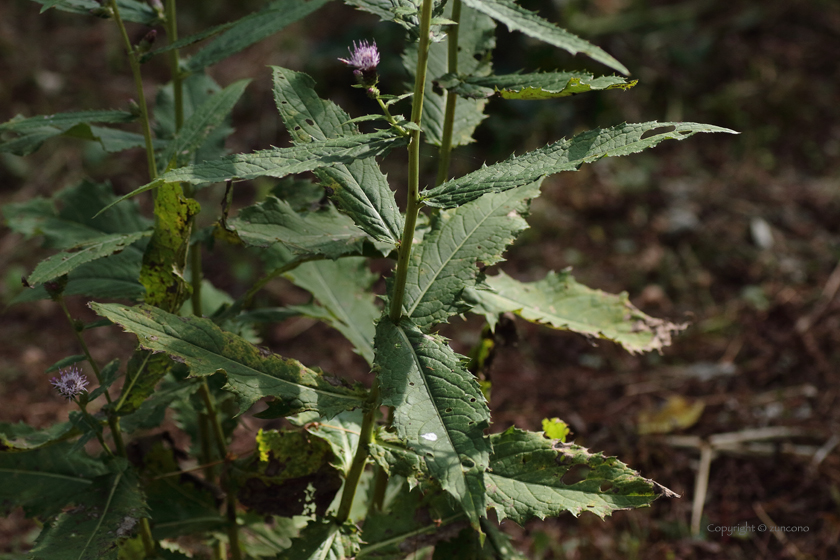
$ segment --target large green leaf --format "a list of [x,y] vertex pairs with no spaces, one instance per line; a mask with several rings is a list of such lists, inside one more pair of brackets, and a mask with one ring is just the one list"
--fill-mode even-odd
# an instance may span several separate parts
[[[377,240],[395,244],[402,234],[403,220],[385,176],[380,170],[375,160],[369,158],[346,163],[338,163],[330,167],[314,170],[316,174],[330,194],[330,198],[362,229]],[[273,67],[275,101],[281,116],[295,143],[302,146],[309,142],[358,135],[359,131],[354,123],[349,123],[351,117],[333,102],[320,99],[314,90],[314,81],[307,75],[279,67]]]
[[[585,511],[590,511],[603,518],[614,511],[647,506],[660,495],[675,497],[674,493],[655,482],[644,478],[616,458],[605,456],[601,453],[591,453],[583,447],[546,438],[542,433],[529,432],[510,427],[505,433],[492,435],[493,452],[486,477],[489,506],[495,509],[500,520],[510,518],[521,525],[530,519],[557,516],[566,510],[576,516]],[[586,468],[585,479],[568,484],[563,482],[563,478],[573,467]]]
[[424,456],[430,473],[460,505],[475,528],[485,513],[484,471],[488,464],[491,443],[483,433],[490,423],[489,409],[476,380],[464,367],[461,356],[454,353],[442,337],[424,334],[406,318],[397,325],[385,316],[377,325],[375,365],[379,368],[378,379],[383,405],[394,407],[394,425],[400,438],[415,452]]
[[110,234],[88,240],[69,250],[60,252],[40,262],[28,279],[29,283],[33,285],[48,281],[68,273],[84,264],[122,251],[135,242],[144,237],[150,236],[152,232],[136,232],[128,234]]
[[[151,26],[155,25],[159,23],[157,13],[147,3],[134,0],[116,0],[122,19],[129,21]],[[93,10],[101,9],[102,5],[96,0],[46,0],[33,0],[34,2],[47,6],[54,6],[57,10],[84,15],[91,15]]]
[[652,122],[636,124],[623,124],[606,129],[594,129],[519,156],[514,156],[503,162],[488,166],[424,192],[424,203],[432,207],[450,208],[458,206],[489,193],[500,192],[526,184],[555,173],[577,170],[582,164],[594,162],[604,157],[622,156],[632,154],[657,145],[667,139],[683,140],[699,132],[715,132],[736,133],[731,130],[711,125],[692,123]]
[[0,124],[0,131],[24,134],[39,130],[45,127],[52,127],[62,130],[67,130],[78,124],[89,123],[125,123],[132,122],[136,117],[130,112],[115,110],[103,110],[99,111],[85,111],[62,113],[24,118],[19,116]]
[[440,85],[461,96],[473,98],[485,98],[493,96],[509,99],[536,100],[570,96],[590,91],[617,89],[626,90],[636,85],[636,80],[629,81],[624,78],[616,76],[607,76],[595,77],[591,74],[582,72],[548,72],[542,73],[476,77],[472,76],[460,78],[456,77],[440,80]]
[[224,122],[251,80],[240,80],[230,85],[223,90],[211,96],[203,103],[193,111],[173,140],[169,142],[160,159],[160,167],[165,168],[177,155],[177,160],[185,159],[196,151],[205,141],[212,132]]
[[310,522],[301,532],[298,538],[292,540],[292,547],[277,556],[277,560],[345,560],[354,558],[359,549],[360,542],[357,527],[351,522],[340,525],[329,519],[322,519],[318,518]]
[[314,212],[296,212],[288,202],[269,196],[264,202],[242,209],[236,219],[231,220],[227,223],[248,246],[267,247],[276,243],[282,244],[296,256],[319,255],[333,260],[348,253],[361,253],[363,243],[367,236],[361,229],[357,228],[350,218],[340,213],[331,205]]
[[646,315],[631,304],[626,293],[615,295],[592,289],[576,282],[569,271],[558,274],[551,272],[542,280],[529,283],[519,282],[504,273],[485,279],[490,289],[466,289],[464,299],[473,307],[471,312],[485,314],[492,329],[501,313],[512,312],[529,321],[564,330],[569,330],[589,336],[611,340],[621,345],[631,353],[659,350],[671,344],[671,334],[686,327]]
[[61,513],[44,527],[31,553],[33,560],[50,560],[59,558],[70,560],[116,560],[118,556],[118,547],[121,542],[127,540],[135,530],[140,518],[148,518],[146,505],[136,477],[129,469],[128,461],[118,460],[111,465],[112,473],[95,478],[87,490],[75,496],[73,501],[76,507]]
[[357,352],[372,365],[374,356],[373,343],[375,332],[375,321],[380,317],[380,311],[375,303],[376,296],[371,288],[378,277],[370,271],[365,258],[345,258],[335,261],[319,261],[304,263],[284,275],[296,285],[309,291],[323,308],[326,313],[320,314],[319,318],[341,332],[354,346]]
[[[420,11],[422,4],[422,0],[345,0],[346,3],[379,16],[382,21],[390,21],[396,23],[405,29],[410,41],[418,41],[420,22]],[[443,37],[440,26],[440,17],[447,0],[433,0],[431,38],[435,42],[441,41]]]
[[407,140],[397,137],[389,131],[379,132],[309,143],[289,148],[275,148],[247,154],[236,154],[169,171],[154,181],[137,189],[115,201],[100,212],[101,213],[124,200],[167,183],[184,182],[194,184],[212,183],[230,180],[244,180],[262,177],[272,177],[281,178],[292,174],[306,172],[340,163],[349,163],[358,159],[382,155],[394,148],[405,144]]
[[185,70],[189,72],[195,72],[220,61],[271,35],[308,15],[327,3],[330,0],[276,0],[267,5],[263,10],[249,15],[237,21],[218,38],[198,52],[185,63]]
[[153,351],[166,352],[191,368],[191,376],[204,377],[222,370],[227,376],[226,389],[238,397],[241,412],[247,411],[257,400],[267,396],[274,396],[273,410],[279,415],[290,415],[309,410],[318,411],[322,416],[331,417],[342,411],[360,407],[366,398],[365,391],[358,387],[350,387],[341,380],[305,367],[295,360],[285,358],[259,349],[240,337],[223,331],[208,319],[179,317],[149,306],[126,307],[122,305],[90,303],[94,311],[120,325],[126,330],[137,335],[142,347]]
[[3,482],[0,486],[0,514],[7,515],[16,507],[23,507],[25,514],[29,517],[35,516],[44,518],[57,514],[79,494],[83,494],[91,490],[94,478],[106,474],[107,470],[102,463],[93,459],[80,450],[71,453],[72,443],[59,443],[38,449],[18,453],[0,452],[0,472]]
[[[122,387],[119,398],[113,405],[113,411],[121,416],[131,414],[139,409],[155,391],[156,386],[172,367],[173,363],[169,356],[164,353],[153,353],[137,347],[132,354],[126,368],[125,381]],[[152,412],[147,410],[147,414],[152,416]]]
[[331,419],[324,419],[313,412],[305,413],[291,419],[292,423],[298,426],[303,426],[306,432],[324,440],[330,447],[334,456],[333,466],[346,475],[349,470],[356,452],[360,436],[363,417],[363,411],[357,410],[343,412]]
[[413,250],[409,265],[404,298],[404,313],[420,326],[427,328],[469,308],[461,298],[461,292],[466,288],[475,286],[480,274],[477,261],[489,266],[499,262],[505,249],[527,225],[521,214],[527,211],[527,201],[539,195],[539,182],[495,196],[483,197],[457,209],[440,212],[434,219],[431,230]]
[[200,385],[197,380],[179,381],[166,380],[133,411],[122,416],[120,420],[122,432],[129,433],[143,429],[152,429],[161,425],[164,419],[166,411],[174,402],[187,402],[192,394],[198,391]]
[[616,59],[598,47],[547,21],[534,12],[525,9],[518,5],[512,0],[462,0],[465,5],[487,15],[504,24],[512,31],[519,31],[529,36],[565,50],[573,55],[580,52],[597,61],[624,74],[629,74],[628,69]]
[[[459,52],[458,59],[458,74],[485,76],[491,73],[492,69],[489,54],[495,46],[495,24],[491,18],[464,6],[461,14],[458,39]],[[442,140],[444,124],[446,97],[435,92],[434,82],[449,72],[448,63],[448,41],[431,44],[429,50],[427,76],[421,125],[425,134],[424,139],[431,144],[440,146]],[[471,143],[474,130],[486,116],[483,111],[486,104],[485,100],[459,99],[456,105],[452,136],[452,147]],[[410,76],[414,76],[416,69],[418,44],[409,44],[403,56],[403,64]],[[446,14],[451,14],[451,6],[447,6]]]
[[16,424],[0,422],[0,452],[8,453],[34,450],[63,440],[77,434],[71,422],[63,422],[44,429],[38,429],[22,422]]

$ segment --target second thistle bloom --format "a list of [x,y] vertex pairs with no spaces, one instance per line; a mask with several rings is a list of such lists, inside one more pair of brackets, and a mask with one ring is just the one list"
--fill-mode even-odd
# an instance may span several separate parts
[[357,43],[354,41],[352,49],[348,48],[350,55],[350,59],[338,58],[341,62],[354,69],[354,73],[360,85],[367,87],[375,86],[378,81],[378,77],[376,69],[380,61],[380,55],[377,47],[375,41],[371,44],[364,40]]
[[52,378],[50,382],[57,391],[63,396],[69,400],[74,398],[85,391],[89,382],[77,367],[71,367],[63,372],[59,378]]

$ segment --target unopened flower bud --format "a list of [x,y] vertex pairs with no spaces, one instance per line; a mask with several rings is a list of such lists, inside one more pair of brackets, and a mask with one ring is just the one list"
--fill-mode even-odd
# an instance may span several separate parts
[[136,46],[136,50],[139,54],[143,54],[149,52],[152,46],[156,39],[157,34],[156,30],[152,29],[144,36]]
[[359,84],[367,88],[375,86],[378,81],[378,77],[376,69],[380,61],[380,56],[375,41],[370,45],[366,40],[362,40],[358,44],[354,41],[352,49],[348,48],[350,55],[349,59],[338,58],[341,62],[354,69],[354,74]]
[[68,282],[68,276],[65,274],[53,280],[45,282],[44,285],[45,289],[50,297],[54,300],[56,300],[61,297]]

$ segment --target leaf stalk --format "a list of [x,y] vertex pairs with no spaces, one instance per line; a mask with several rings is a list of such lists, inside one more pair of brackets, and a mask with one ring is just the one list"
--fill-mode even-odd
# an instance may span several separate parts
[[357,488],[369,456],[369,445],[372,440],[374,426],[379,405],[379,390],[378,385],[375,380],[368,402],[368,408],[364,413],[359,442],[344,484],[344,488],[336,518],[338,524],[343,524],[349,517]]

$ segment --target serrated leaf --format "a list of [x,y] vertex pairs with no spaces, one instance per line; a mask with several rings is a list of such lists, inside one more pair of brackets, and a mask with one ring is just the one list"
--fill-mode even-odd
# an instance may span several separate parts
[[22,134],[48,127],[53,127],[63,131],[82,123],[128,123],[133,121],[137,118],[130,112],[115,110],[103,110],[99,111],[85,111],[62,113],[24,118],[19,116],[0,124],[0,131],[13,132]]
[[496,276],[485,278],[490,289],[467,289],[463,298],[473,307],[472,312],[485,315],[493,329],[500,313],[512,312],[529,321],[560,329],[614,341],[631,353],[658,351],[670,345],[673,333],[683,330],[685,326],[654,318],[643,313],[630,303],[627,292],[615,295],[592,289],[576,282],[569,271],[559,273],[549,272],[543,280],[527,283],[520,282],[501,272]]
[[463,513],[452,508],[446,495],[439,490],[423,492],[419,489],[411,489],[408,484],[404,484],[385,511],[374,511],[366,519],[361,537],[363,543],[358,558],[376,558],[382,560],[395,560],[405,558],[406,554],[431,545],[462,527],[469,527]]
[[0,484],[0,513],[7,515],[16,507],[22,507],[27,517],[35,516],[44,518],[58,513],[79,494],[83,494],[91,490],[94,478],[106,474],[107,470],[101,462],[93,459],[82,451],[70,452],[73,443],[60,443],[20,453],[0,452],[0,474],[3,478],[3,484]]
[[[158,15],[148,4],[139,2],[134,0],[117,0],[118,7],[123,20],[139,23],[150,26],[153,26],[158,23]],[[91,15],[92,10],[103,7],[97,0],[60,0],[53,5],[57,10],[84,15]],[[31,0],[39,4],[44,5],[53,0]]]
[[61,190],[50,199],[37,198],[24,202],[3,205],[3,213],[8,225],[12,230],[29,238],[42,234],[45,238],[44,247],[66,249],[106,234],[129,234],[147,229],[152,223],[141,215],[138,206],[134,203],[123,206],[107,216],[103,215],[93,218],[94,214],[116,199],[110,185],[83,181],[82,183]]
[[[458,40],[459,51],[458,62],[458,71],[460,75],[488,75],[492,70],[492,65],[489,59],[489,54],[495,46],[495,24],[492,19],[465,6],[462,11]],[[421,124],[425,133],[424,140],[436,146],[440,146],[443,134],[446,97],[435,92],[434,82],[449,72],[448,63],[448,41],[431,44],[429,49],[427,75]],[[473,142],[472,136],[476,127],[487,117],[483,113],[486,104],[485,100],[459,99],[456,104],[452,136],[452,146],[456,147]],[[403,56],[403,64],[410,76],[414,77],[417,61],[417,44],[410,44]],[[451,13],[451,6],[447,6],[446,14]]]
[[695,123],[661,123],[654,121],[646,123],[624,124],[606,129],[594,129],[530,152],[518,157],[514,156],[503,162],[488,166],[422,193],[424,203],[430,206],[444,208],[456,207],[489,193],[502,192],[559,172],[577,170],[582,164],[594,162],[602,158],[629,155],[657,145],[667,139],[683,140],[700,132],[722,132],[736,134],[731,130],[715,126]]
[[250,82],[252,80],[246,79],[235,82],[219,92],[212,95],[202,104],[193,111],[173,140],[168,143],[160,158],[160,167],[165,168],[175,157],[179,160],[184,159],[194,153],[205,141],[212,132],[224,122]]
[[416,487],[420,480],[426,480],[430,478],[429,470],[424,457],[408,447],[397,435],[380,428],[374,432],[375,436],[369,445],[369,454],[372,460],[390,476],[398,475],[406,478],[411,488]]
[[120,359],[114,359],[103,367],[100,372],[101,383],[98,387],[89,393],[88,400],[91,401],[97,398],[101,395],[107,392],[111,385],[115,382],[118,377],[120,363]]
[[340,213],[331,205],[314,212],[296,212],[289,203],[270,196],[264,202],[244,208],[235,219],[228,221],[229,225],[248,246],[267,247],[280,242],[296,256],[320,255],[327,258],[334,259],[349,253],[361,253],[363,243],[367,236],[361,229],[357,228],[350,218]]
[[424,456],[430,473],[464,510],[472,525],[477,528],[480,518],[485,516],[484,471],[488,463],[490,444],[483,432],[490,424],[489,409],[476,380],[465,368],[460,357],[453,352],[442,337],[424,334],[407,319],[397,325],[385,316],[377,325],[375,365],[379,368],[378,379],[383,405],[394,407],[394,425],[400,438],[415,452]]
[[185,70],[189,72],[195,72],[218,62],[279,31],[285,27],[301,19],[326,4],[330,0],[275,0],[262,10],[244,17],[237,21],[219,37],[188,60],[185,65]]
[[513,242],[518,234],[529,226],[520,215],[527,211],[527,201],[539,195],[539,182],[496,196],[481,198],[454,210],[440,212],[434,219],[431,230],[413,250],[410,258],[404,298],[404,313],[423,328],[445,321],[452,315],[466,311],[469,307],[460,299],[463,289],[474,287],[480,278],[477,261],[489,266],[499,262],[506,247]]
[[32,285],[43,283],[68,273],[84,264],[122,251],[135,242],[144,237],[150,236],[152,232],[136,232],[129,234],[111,234],[88,240],[67,251],[60,252],[40,262],[28,279],[28,282]]
[[[676,496],[673,492],[650,480],[644,478],[616,458],[605,456],[601,453],[591,453],[583,447],[545,438],[542,433],[528,432],[511,427],[505,433],[492,435],[493,452],[486,477],[489,507],[495,508],[500,521],[508,517],[521,525],[535,517],[542,519],[568,511],[577,517],[582,511],[590,511],[603,518],[615,511],[647,506],[660,495]],[[572,468],[579,465],[589,469],[584,479],[571,484],[564,483],[563,478]]]
[[151,429],[160,425],[164,418],[165,413],[172,403],[186,400],[199,389],[199,383],[195,380],[173,382],[166,382],[149,397],[145,399],[135,411],[122,416],[120,420],[122,429],[126,434],[142,429]]
[[222,331],[208,319],[179,317],[149,306],[128,307],[116,304],[90,303],[91,309],[137,335],[142,347],[155,351],[168,353],[191,368],[191,376],[203,377],[222,371],[226,373],[228,382],[225,389],[237,395],[241,412],[247,411],[260,397],[275,396],[274,409],[284,416],[310,410],[318,411],[322,416],[331,417],[342,411],[360,407],[367,397],[363,388],[346,386],[344,382],[303,366],[299,362],[262,351],[238,336]]
[[202,41],[206,39],[214,36],[234,26],[238,22],[234,21],[216,25],[206,28],[199,32],[179,39],[164,46],[141,55],[140,62],[145,63],[155,56],[174,50],[178,50]]
[[78,433],[70,422],[63,422],[44,429],[37,429],[22,422],[16,424],[0,422],[0,453],[6,453],[30,451],[64,440]]
[[298,286],[310,292],[323,308],[326,313],[318,317],[343,334],[354,346],[356,350],[369,364],[373,364],[373,343],[375,332],[375,323],[381,313],[375,302],[375,296],[371,288],[378,277],[367,268],[367,259],[349,257],[335,261],[319,261],[304,263],[284,275],[288,279]]
[[131,414],[140,408],[150,395],[154,393],[157,385],[171,368],[173,364],[169,356],[163,353],[153,353],[137,347],[132,354],[127,365],[124,383],[119,398],[114,405],[114,411],[121,416]]
[[[76,138],[98,142],[105,151],[109,153],[115,153],[134,148],[141,148],[145,147],[145,137],[141,134],[135,133],[107,127],[99,127],[86,124],[79,124],[64,132],[63,136],[72,138]],[[160,149],[167,145],[167,142],[157,139],[153,139],[152,144],[155,149]]]
[[279,178],[341,163],[349,163],[355,160],[382,155],[394,148],[405,144],[406,140],[398,137],[388,131],[369,134],[362,134],[345,138],[331,139],[321,142],[315,142],[288,148],[277,148],[245,154],[237,154],[180,168],[167,172],[157,179],[121,197],[102,210],[100,214],[122,201],[167,183],[189,183],[194,184],[213,183],[231,180],[246,180],[261,177],[274,177]]
[[135,475],[128,468],[128,464],[124,460],[111,465],[115,472],[94,479],[88,490],[74,497],[75,507],[58,515],[55,519],[46,524],[31,552],[31,557],[35,560],[58,558],[77,560],[91,560],[116,559],[119,544],[130,537],[135,530],[140,518],[148,517],[146,505]]
[[[379,16],[382,21],[390,21],[396,23],[406,29],[409,41],[417,41],[420,27],[420,10],[423,0],[345,0],[346,3]],[[442,13],[447,0],[433,0],[433,7],[432,11],[433,21],[437,18],[438,22],[433,23],[430,33],[430,37],[433,42],[440,42],[444,36],[440,28],[443,21],[438,18]]]
[[[117,254],[82,265],[69,274],[69,281],[63,292],[65,296],[80,295],[105,299],[125,299],[136,301],[143,299],[146,290],[137,280],[141,267],[142,254],[138,251],[126,250]],[[14,304],[50,298],[43,286],[39,285],[33,289],[27,289],[19,293],[10,304]]]
[[45,370],[45,373],[51,373],[79,362],[85,361],[88,358],[83,354],[79,354],[66,357],[59,360]]
[[483,13],[504,24],[512,31],[519,31],[529,36],[565,50],[573,55],[579,52],[605,65],[626,75],[630,72],[624,65],[600,48],[547,21],[534,12],[524,9],[511,0],[463,0],[464,5]]
[[328,443],[317,438],[311,438],[302,431],[260,430],[257,437],[258,452],[237,464],[232,476],[240,503],[261,515],[278,515],[284,517],[292,517],[296,515],[324,515],[342,485],[342,478],[338,471],[329,464],[333,453]]
[[441,85],[450,91],[464,97],[485,98],[495,96],[507,99],[536,100],[563,97],[591,91],[617,89],[626,90],[636,85],[636,80],[629,81],[624,78],[616,76],[602,76],[595,78],[592,74],[581,72],[545,72],[547,73],[517,74],[477,77],[471,76],[461,79],[441,80]]
[[277,556],[277,560],[348,560],[354,558],[359,549],[360,541],[357,527],[351,522],[340,525],[329,519],[314,519],[301,532],[298,538],[292,540],[292,547]]
[[[385,176],[380,170],[375,160],[370,158],[346,163],[338,163],[331,167],[319,169],[314,172],[327,189],[331,198],[343,212],[350,216],[359,227],[377,240],[395,244],[402,234],[403,220]],[[350,122],[350,116],[334,103],[319,98],[314,90],[314,81],[307,75],[279,67],[273,67],[274,91],[276,105],[287,128],[296,144],[303,145],[310,142],[359,135],[358,128]]]

